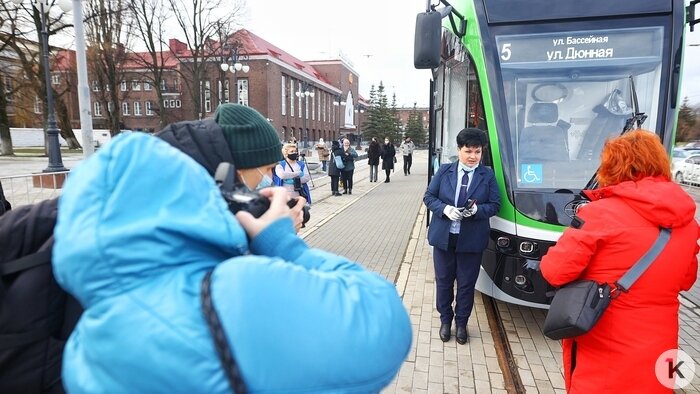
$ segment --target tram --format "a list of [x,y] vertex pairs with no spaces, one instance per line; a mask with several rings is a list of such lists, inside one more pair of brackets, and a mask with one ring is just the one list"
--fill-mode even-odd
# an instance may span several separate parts
[[608,137],[621,134],[625,129],[640,127],[657,132],[670,154],[675,136],[685,31],[694,27],[696,0],[686,6],[683,0],[589,1],[569,0],[441,0],[435,5],[427,0],[426,12],[418,14],[416,21],[414,63],[415,68],[431,70],[429,119],[429,174],[434,174],[440,164],[457,160],[456,134],[465,127],[477,127],[487,132],[489,143],[483,154],[482,164],[493,168],[500,187],[501,209],[491,220],[492,231],[477,283],[479,291],[499,300],[533,307],[548,308],[553,290],[539,273],[539,261],[570,223],[577,206],[586,202],[580,193],[583,189],[595,187],[595,177],[603,144]]

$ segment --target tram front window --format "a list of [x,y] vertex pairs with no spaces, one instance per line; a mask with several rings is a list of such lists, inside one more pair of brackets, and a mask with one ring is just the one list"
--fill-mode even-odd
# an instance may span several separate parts
[[[501,51],[501,68],[510,142],[518,188],[536,188],[579,189],[586,185],[598,167],[600,153],[606,138],[621,134],[625,123],[634,113],[635,96],[640,111],[648,115],[645,127],[653,129],[658,117],[661,65],[661,27],[628,29],[603,33],[587,32],[569,32],[495,37]],[[641,38],[652,44],[638,49]]]

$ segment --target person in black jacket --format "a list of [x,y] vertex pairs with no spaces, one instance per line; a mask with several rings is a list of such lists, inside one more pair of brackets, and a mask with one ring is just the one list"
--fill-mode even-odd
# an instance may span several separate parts
[[377,137],[372,137],[368,150],[368,164],[370,168],[370,182],[377,182],[378,172],[379,160],[381,156],[381,147],[376,138]]
[[382,159],[382,167],[385,172],[386,176],[384,183],[390,183],[390,173],[394,168],[394,163],[396,151],[394,146],[391,142],[387,136],[384,141],[384,145],[382,147],[382,151],[381,155]]
[[339,181],[341,174],[341,170],[337,168],[335,158],[338,157],[342,159],[343,151],[338,141],[334,140],[332,143],[331,153],[330,158],[328,170],[328,174],[331,180],[330,184],[333,197],[334,196],[339,196],[343,195],[339,192]]

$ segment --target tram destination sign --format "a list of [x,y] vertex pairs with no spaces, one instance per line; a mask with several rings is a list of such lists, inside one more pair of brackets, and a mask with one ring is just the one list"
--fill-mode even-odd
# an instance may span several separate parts
[[568,32],[522,35],[497,36],[496,40],[499,50],[500,61],[504,64],[602,60],[653,57],[661,57],[662,27],[655,27],[588,32]]

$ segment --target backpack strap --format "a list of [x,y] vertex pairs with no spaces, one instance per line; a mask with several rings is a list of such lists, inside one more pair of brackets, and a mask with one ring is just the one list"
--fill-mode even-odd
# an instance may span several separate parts
[[48,248],[43,250],[9,262],[0,264],[0,277],[23,271],[45,264],[51,264],[52,248]]
[[211,280],[213,270],[206,273],[202,281],[201,294],[201,302],[204,316],[213,339],[216,351],[218,355],[225,374],[229,382],[229,386],[235,394],[243,394],[247,393],[247,389],[236,360],[232,352],[227,338],[222,326],[218,315],[214,307],[211,295]]

